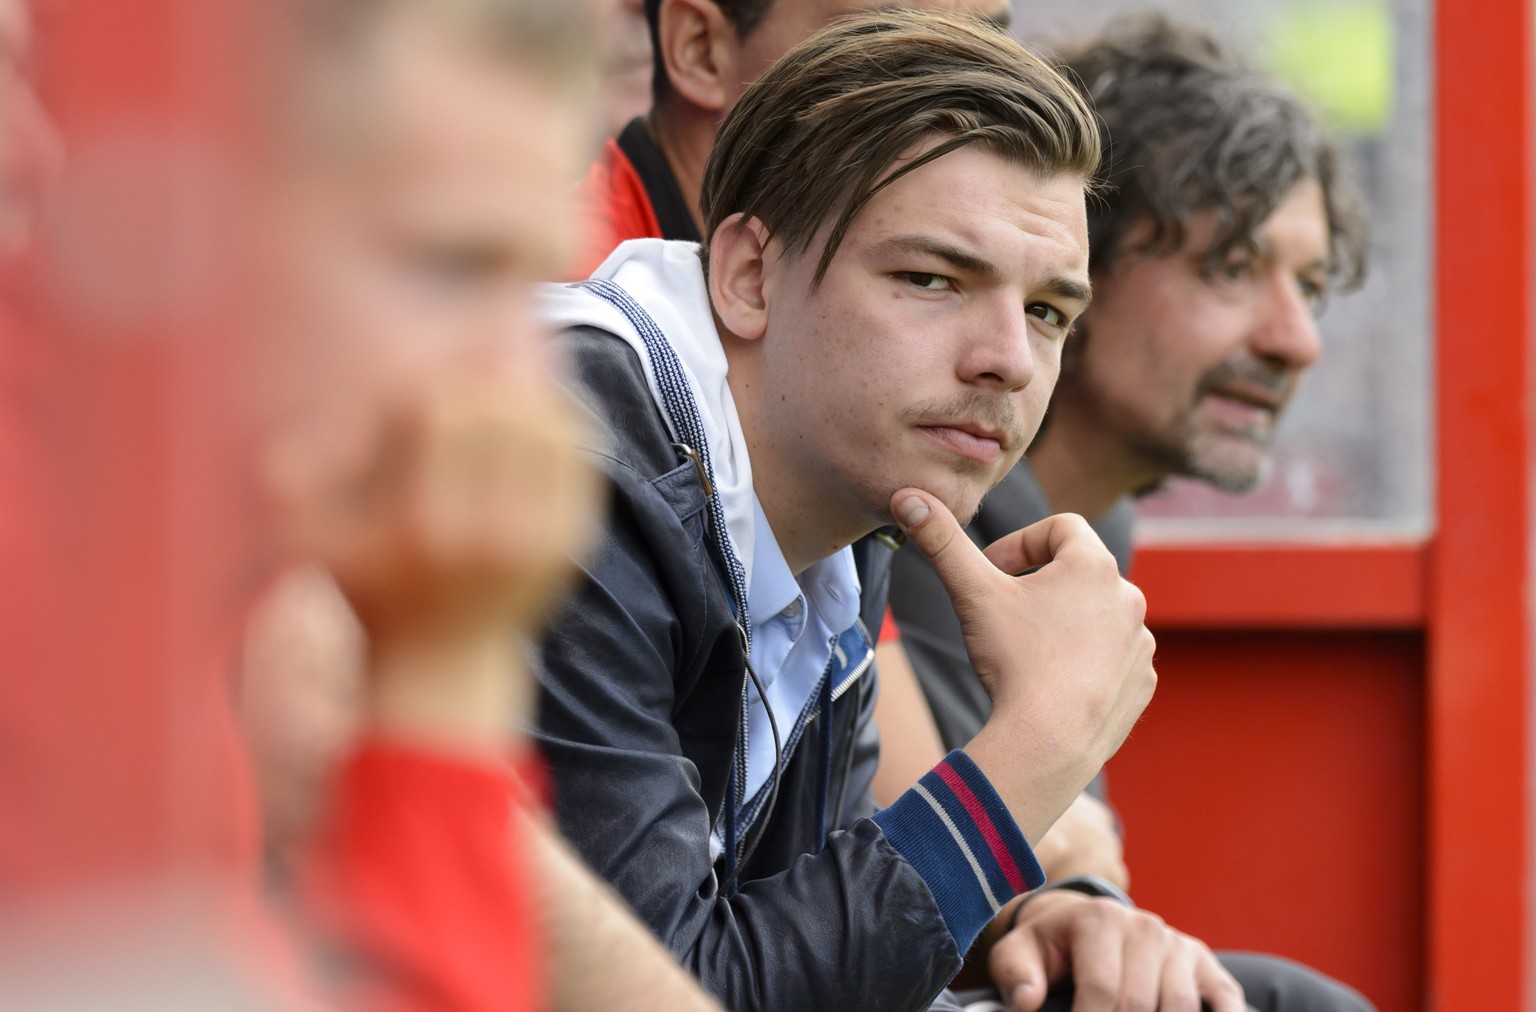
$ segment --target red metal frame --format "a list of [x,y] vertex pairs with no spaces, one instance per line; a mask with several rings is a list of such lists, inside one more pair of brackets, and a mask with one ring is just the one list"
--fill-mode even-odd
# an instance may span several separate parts
[[1436,323],[1438,359],[1438,527],[1428,597],[1428,972],[1431,1009],[1517,1009],[1529,1001],[1529,805],[1530,553],[1532,246],[1532,5],[1530,0],[1487,0],[1474,10],[1442,0],[1435,14]]
[[1209,629],[1216,628],[1419,629],[1425,622],[1428,577],[1425,546],[1418,544],[1345,545],[1292,544],[1224,544],[1219,546],[1149,545],[1138,549],[1132,577],[1148,596],[1148,623],[1156,629]]

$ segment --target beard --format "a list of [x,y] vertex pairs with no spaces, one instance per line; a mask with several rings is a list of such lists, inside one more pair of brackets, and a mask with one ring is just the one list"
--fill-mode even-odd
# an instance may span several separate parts
[[1207,433],[1193,433],[1187,444],[1183,458],[1170,473],[1200,481],[1227,493],[1242,494],[1253,491],[1269,476],[1272,464],[1270,450],[1272,439],[1270,428],[1263,436],[1244,437],[1233,434],[1212,435]]
[[[1222,361],[1199,379],[1191,404],[1168,429],[1160,433],[1133,433],[1129,442],[1140,457],[1163,473],[1197,480],[1228,493],[1240,494],[1252,491],[1267,478],[1272,468],[1271,449],[1279,413],[1293,392],[1298,375],[1294,371],[1246,357]],[[1236,388],[1262,396],[1276,405],[1266,419],[1243,423],[1211,418],[1202,410],[1208,397]]]

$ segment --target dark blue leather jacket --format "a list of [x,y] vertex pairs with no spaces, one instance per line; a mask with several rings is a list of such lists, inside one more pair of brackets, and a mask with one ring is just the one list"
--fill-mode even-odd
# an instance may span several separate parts
[[[601,330],[582,328],[563,334],[579,399],[595,415],[606,441],[596,452],[611,481],[611,513],[578,587],[553,624],[543,657],[536,735],[553,774],[558,825],[583,856],[711,992],[730,1009],[926,1009],[958,969],[963,951],[987,919],[973,873],[924,802],[906,798],[874,820],[869,788],[877,760],[873,669],[811,720],[781,776],[774,810],[743,831],[750,854],[735,882],[725,882],[732,868],[711,839],[724,815],[747,674],[743,640],[707,534],[706,488],[694,459],[673,443],[631,347]],[[889,549],[869,538],[858,547],[866,626],[877,636],[888,583]],[[963,772],[986,804],[1001,808],[985,779],[957,753]],[[1001,901],[1014,894],[982,854],[984,866]],[[1011,843],[1022,867],[1034,862],[1010,821]],[[936,778],[930,795],[945,790]]]

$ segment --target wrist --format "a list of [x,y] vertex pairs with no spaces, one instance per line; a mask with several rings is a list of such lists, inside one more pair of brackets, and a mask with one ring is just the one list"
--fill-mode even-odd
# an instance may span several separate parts
[[494,634],[398,637],[376,643],[370,653],[367,709],[371,733],[381,737],[463,754],[504,756],[520,721],[530,708],[531,685],[519,641],[502,630]]
[[984,772],[1031,846],[1044,839],[1048,831],[1077,795],[1082,785],[1069,775],[1048,773],[1049,767],[1013,736],[1004,735],[990,722],[963,748],[967,755]]

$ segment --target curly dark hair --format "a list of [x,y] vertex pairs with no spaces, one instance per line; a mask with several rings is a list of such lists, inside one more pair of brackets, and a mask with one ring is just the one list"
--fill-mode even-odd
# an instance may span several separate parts
[[[1215,210],[1219,224],[1203,263],[1213,272],[1236,250],[1254,251],[1254,233],[1294,185],[1306,178],[1316,179],[1322,189],[1329,229],[1331,285],[1344,289],[1356,287],[1363,281],[1368,233],[1358,193],[1341,171],[1339,151],[1306,106],[1283,86],[1248,66],[1204,31],[1152,13],[1117,18],[1093,42],[1058,52],[1062,68],[1096,107],[1105,155],[1097,198],[1088,206],[1092,270],[1105,270],[1126,252],[1160,255],[1182,248],[1190,215]],[[1150,233],[1132,249],[1127,248],[1126,233],[1150,223]]]

